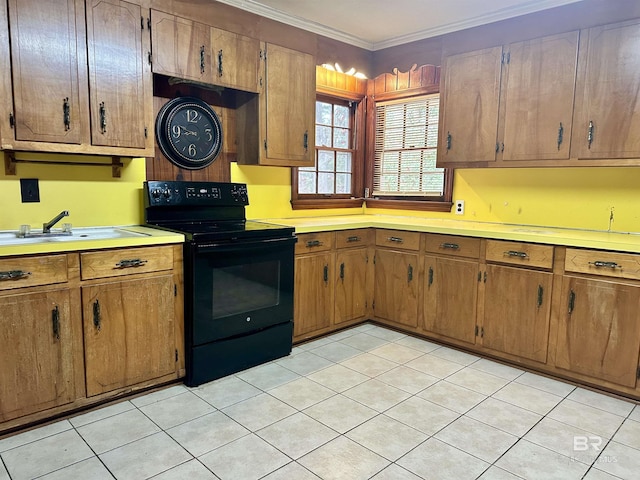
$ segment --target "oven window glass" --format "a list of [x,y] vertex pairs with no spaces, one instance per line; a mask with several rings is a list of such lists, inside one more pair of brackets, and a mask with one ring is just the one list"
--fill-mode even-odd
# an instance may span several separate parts
[[280,263],[277,259],[269,261],[214,268],[212,272],[213,277],[212,286],[213,291],[212,300],[212,318],[220,318],[279,305],[280,301]]

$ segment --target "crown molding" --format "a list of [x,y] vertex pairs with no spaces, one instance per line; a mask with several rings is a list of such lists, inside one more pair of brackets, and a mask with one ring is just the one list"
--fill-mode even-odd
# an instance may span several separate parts
[[392,38],[379,42],[371,42],[351,34],[338,30],[274,9],[254,0],[216,0],[216,1],[292,26],[368,50],[375,51],[466,29],[564,5],[578,2],[583,0],[532,0],[519,5],[498,10],[493,12],[456,22],[450,23]]

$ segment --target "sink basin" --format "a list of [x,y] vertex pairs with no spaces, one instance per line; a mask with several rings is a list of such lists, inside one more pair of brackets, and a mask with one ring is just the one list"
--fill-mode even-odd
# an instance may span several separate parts
[[148,236],[148,234],[131,231],[124,228],[114,227],[87,227],[85,228],[74,228],[71,235],[63,234],[59,231],[53,229],[51,235],[42,235],[31,237],[20,238],[16,236],[16,232],[0,232],[0,246],[45,243],[63,242],[89,240],[102,240]]

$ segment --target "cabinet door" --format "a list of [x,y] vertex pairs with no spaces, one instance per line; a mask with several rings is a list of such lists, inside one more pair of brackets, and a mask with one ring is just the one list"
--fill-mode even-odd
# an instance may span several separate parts
[[568,159],[571,135],[578,46],[578,31],[511,44],[508,53],[508,63],[504,80],[502,100],[505,104],[503,150],[503,160],[545,160]]
[[328,253],[314,255],[300,256],[295,257],[294,315],[294,338],[302,335],[326,328],[331,325],[333,306],[333,288],[332,255]]
[[640,102],[638,102],[638,91],[640,87],[640,19],[627,22],[591,28],[583,33],[580,42],[573,132],[571,150],[572,157],[590,159],[605,158],[640,158]]
[[11,57],[13,84],[15,135],[16,140],[79,144],[82,138],[81,120],[79,86],[79,69],[83,68],[79,58],[79,48],[84,49],[84,2],[77,0],[50,0],[44,9],[42,1],[30,0],[9,0]]
[[82,287],[87,395],[92,396],[170,374],[175,372],[174,305],[173,278],[170,274],[141,280],[126,280]]
[[425,330],[469,343],[475,343],[476,312],[479,266],[478,261],[452,259],[435,256],[426,256],[425,260],[424,309]]
[[0,410],[0,421],[3,421],[72,402],[75,394],[72,339],[72,327],[70,319],[70,298],[68,289],[39,293],[19,294],[0,297],[0,346]]
[[216,85],[220,85],[251,92],[258,92],[258,83],[260,64],[260,45],[258,40],[248,37],[216,28],[211,28],[211,47],[213,51],[213,81]]
[[545,363],[547,358],[552,282],[553,277],[551,273],[511,267],[492,265],[487,265],[487,279],[485,284],[483,330],[482,343],[484,347],[540,362]]
[[263,95],[264,141],[265,156],[260,162],[265,164],[299,166],[313,166],[315,159],[315,130],[314,125],[315,113],[315,68],[313,56],[283,47],[269,44],[266,51],[266,87]]
[[496,156],[497,134],[501,71],[502,46],[446,57],[443,64],[443,72],[444,78],[442,84],[438,149],[438,166],[446,167],[457,162],[483,162],[494,161]]
[[559,318],[556,352],[556,367],[628,387],[635,387],[637,374],[640,346],[640,286],[603,280],[568,276],[563,276],[561,304],[562,312]]
[[[151,110],[151,85],[151,76],[150,69],[143,66],[143,60],[147,53],[143,49],[143,35],[148,35],[148,30],[141,29],[142,16],[140,6],[120,0],[88,0],[87,5],[87,38],[90,96],[90,109],[93,145],[120,147],[145,148],[145,126],[146,113]],[[144,44],[148,46],[149,41],[147,37]]]
[[418,307],[418,255],[414,254],[396,251],[380,249],[376,251],[375,262],[374,312],[376,317],[413,327],[417,327]]
[[210,26],[154,10],[151,11],[153,60],[152,72],[170,76],[210,83],[212,79],[212,61],[210,39]]
[[338,324],[344,322],[361,318],[365,318],[367,314],[367,282],[368,256],[366,248],[360,248],[343,251],[339,251],[336,256],[335,293],[335,309],[334,324]]

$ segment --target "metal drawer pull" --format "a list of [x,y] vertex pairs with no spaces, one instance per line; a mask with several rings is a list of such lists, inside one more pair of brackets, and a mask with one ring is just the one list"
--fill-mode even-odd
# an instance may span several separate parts
[[440,245],[441,248],[446,249],[458,250],[460,247],[459,245],[455,243],[451,243],[445,242]]
[[306,242],[306,246],[309,248],[321,246],[323,244],[321,241],[317,240],[311,240]]
[[347,243],[358,242],[361,240],[359,236],[351,236],[347,238]]
[[603,267],[615,269],[616,268],[622,268],[622,266],[617,264],[616,262],[602,261],[595,261],[593,262],[589,262],[589,265],[593,265],[598,268]]
[[519,257],[525,259],[525,258],[529,258],[529,256],[526,252],[510,250],[509,251],[505,251],[504,254],[505,256],[514,257]]
[[17,280],[26,278],[31,275],[31,272],[27,272],[22,270],[12,270],[10,271],[4,271],[0,272],[0,281],[5,280]]
[[395,237],[391,236],[393,237],[388,237],[388,241],[393,242],[399,243],[403,243],[404,240],[400,237]]
[[52,321],[53,335],[56,340],[60,340],[60,314],[58,306],[56,305],[54,309],[52,309]]
[[142,266],[148,262],[147,260],[137,259],[131,259],[129,260],[122,260],[115,264],[115,268],[121,269],[124,268],[129,268]]

